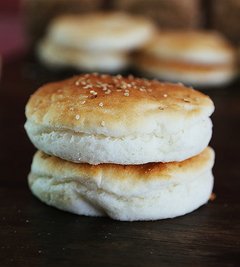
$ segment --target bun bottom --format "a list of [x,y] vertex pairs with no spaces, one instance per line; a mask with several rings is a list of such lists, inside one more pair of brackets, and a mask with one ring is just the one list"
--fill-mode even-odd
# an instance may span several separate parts
[[191,212],[207,202],[211,194],[213,186],[213,182],[212,167],[214,163],[214,151],[210,148],[206,148],[203,152],[196,156],[182,162],[162,163],[152,163],[141,165],[127,165],[103,164],[95,166],[88,164],[80,164],[72,163],[44,153],[39,151],[34,155],[31,171],[28,177],[29,186],[34,195],[47,204],[62,210],[81,215],[94,216],[108,216],[113,219],[124,221],[151,220],[156,220],[176,217]]
[[207,172],[198,177],[192,177],[192,180],[185,183],[181,183],[161,189],[157,195],[142,198],[138,197],[127,198],[104,192],[90,190],[76,182],[57,182],[53,179],[49,177],[38,177],[32,174],[29,175],[29,182],[32,193],[43,202],[58,209],[74,213],[79,215],[94,216],[108,216],[113,219],[122,221],[155,220],[177,217],[192,212],[207,202],[211,194],[213,186],[213,176],[211,172]]
[[129,58],[127,54],[121,52],[99,53],[73,49],[67,47],[63,47],[52,43],[48,41],[43,41],[38,47],[37,53],[39,58],[42,63],[52,68],[57,68],[72,67],[81,70],[90,71],[109,72],[113,73],[119,71],[128,67],[129,63]]
[[177,82],[181,82],[187,85],[199,87],[205,87],[209,86],[212,87],[216,87],[223,86],[232,82],[236,76],[236,70],[234,66],[230,64],[223,67],[220,64],[219,68],[217,65],[211,66],[211,64],[205,66],[203,65],[199,65],[188,63],[184,63],[181,67],[181,63],[177,64],[177,65],[166,63],[163,61],[159,60],[159,62],[155,61],[155,62],[140,59],[136,63],[136,67],[140,72],[149,77],[156,78],[164,81]]

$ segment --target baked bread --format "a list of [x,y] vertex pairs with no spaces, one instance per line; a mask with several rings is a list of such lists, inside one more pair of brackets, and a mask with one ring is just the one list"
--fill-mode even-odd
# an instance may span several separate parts
[[181,82],[196,86],[218,86],[231,82],[236,75],[236,51],[228,41],[221,35],[215,32],[207,31],[168,31],[164,32],[160,32],[135,58],[135,64],[138,69],[150,76],[166,80],[177,82]]
[[57,68],[72,67],[76,69],[87,71],[92,71],[105,72],[112,73],[117,72],[128,67],[130,61],[128,55],[124,53],[120,52],[108,52],[100,53],[86,51],[82,51],[77,49],[70,48],[66,48],[58,45],[48,40],[43,40],[38,46],[37,53],[39,58],[42,63],[51,68]]
[[161,83],[155,80],[150,80],[135,78],[131,76],[124,78],[120,75],[115,76],[94,74],[85,74],[62,81],[47,84],[38,89],[31,97],[26,107],[26,115],[27,119],[25,127],[30,139],[37,148],[48,154],[57,156],[66,160],[79,163],[84,162],[92,164],[108,163],[123,164],[141,164],[151,162],[160,162],[181,161],[198,154],[208,145],[212,132],[212,124],[209,117],[214,109],[213,102],[205,95],[197,91],[179,84]]
[[200,154],[183,162],[163,163],[152,163],[141,165],[129,165],[129,166],[110,164],[101,164],[97,166],[86,164],[78,164],[65,161],[56,157],[47,155],[40,151],[35,154],[28,179],[30,188],[34,195],[44,202],[59,209],[75,213],[80,215],[97,216],[108,216],[114,219],[123,221],[146,220],[153,220],[176,217],[191,212],[207,202],[211,194],[213,185],[212,167],[214,160],[214,153],[212,149],[207,148]]
[[147,19],[143,17],[127,15],[128,14],[117,12],[111,12],[109,13],[92,13],[79,16],[69,15],[61,16],[53,20],[48,29],[47,34],[47,38],[53,42],[66,48],[73,48],[88,51],[120,51],[127,51],[138,48],[150,40],[155,30],[153,23]]

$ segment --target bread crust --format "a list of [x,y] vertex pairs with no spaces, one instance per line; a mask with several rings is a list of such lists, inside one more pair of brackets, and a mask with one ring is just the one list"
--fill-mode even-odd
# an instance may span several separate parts
[[34,195],[47,204],[61,209],[81,215],[100,216],[108,216],[114,219],[127,221],[142,220],[154,220],[166,218],[171,218],[182,215],[192,211],[207,202],[212,191],[213,183],[213,177],[211,173],[211,169],[214,161],[214,153],[210,148],[206,148],[200,155],[185,161],[178,163],[156,163],[134,166],[128,166],[109,164],[102,164],[97,166],[93,166],[88,164],[75,164],[47,155],[42,152],[37,152],[34,157],[29,178],[29,185]]

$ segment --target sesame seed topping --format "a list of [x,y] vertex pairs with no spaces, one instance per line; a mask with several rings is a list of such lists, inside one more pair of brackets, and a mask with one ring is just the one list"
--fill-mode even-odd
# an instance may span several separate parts
[[163,94],[163,98],[164,96],[165,98],[169,96],[167,94]]
[[99,105],[101,107],[103,107],[103,102],[100,102]]
[[129,94],[130,93],[126,92],[125,91],[124,96],[129,96]]
[[84,100],[85,101],[80,101],[80,104],[85,104],[86,101]]
[[80,115],[77,114],[75,117],[77,121],[78,120],[80,119]]
[[118,89],[115,91],[120,92],[122,91],[122,89]]
[[104,128],[105,124],[105,121],[102,121],[101,123],[101,127],[102,125]]
[[75,109],[72,107],[70,107],[69,110],[72,111]]
[[190,103],[190,100],[185,98],[183,98],[183,101],[189,103]]

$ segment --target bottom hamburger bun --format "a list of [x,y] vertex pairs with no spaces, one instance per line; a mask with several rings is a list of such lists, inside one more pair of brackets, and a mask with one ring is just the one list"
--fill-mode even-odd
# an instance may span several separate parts
[[64,47],[47,40],[40,43],[37,50],[37,54],[40,60],[43,64],[52,68],[57,68],[72,67],[81,70],[89,71],[110,72],[117,72],[128,67],[129,63],[129,58],[126,53],[118,52],[95,52],[73,49],[68,47]]
[[213,186],[213,181],[212,168],[214,161],[214,151],[210,148],[206,148],[201,154],[181,162],[163,163],[151,163],[140,165],[129,165],[101,164],[96,166],[87,164],[79,164],[68,162],[53,156],[50,156],[39,151],[34,156],[30,174],[28,178],[31,191],[42,201],[51,206],[80,215],[95,216],[108,216],[114,219],[124,221],[147,220],[154,220],[177,217],[191,212],[207,202],[211,194]]
[[149,77],[157,78],[164,81],[181,82],[187,85],[203,87],[214,87],[223,86],[233,81],[237,74],[235,65],[233,63],[227,64],[200,64],[188,62],[182,62],[163,60],[155,58],[148,56],[140,56],[134,63],[137,69]]

